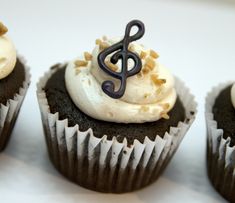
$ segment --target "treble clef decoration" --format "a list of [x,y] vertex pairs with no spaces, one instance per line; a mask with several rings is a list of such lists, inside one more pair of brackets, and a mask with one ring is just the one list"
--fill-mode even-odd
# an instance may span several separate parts
[[[103,82],[102,84],[102,88],[105,93],[109,96],[116,99],[120,98],[124,95],[126,87],[126,82],[127,78],[136,74],[140,72],[141,71],[142,63],[140,57],[136,54],[128,50],[128,46],[130,42],[140,39],[144,34],[145,30],[144,24],[141,21],[137,20],[133,20],[127,24],[124,38],[119,42],[109,47],[101,52],[98,56],[98,63],[101,69],[108,74],[113,77],[120,80],[120,87],[116,92],[115,90],[115,86],[113,81],[108,80]],[[116,64],[120,59],[122,62],[122,67],[121,72],[116,72],[112,70],[105,64],[105,60],[108,55],[112,54],[113,53],[114,53],[111,58],[110,61],[111,63]],[[134,61],[134,65],[132,69],[128,71],[128,59],[132,59]],[[138,30],[134,35],[130,36],[131,29],[135,26],[137,26]]]

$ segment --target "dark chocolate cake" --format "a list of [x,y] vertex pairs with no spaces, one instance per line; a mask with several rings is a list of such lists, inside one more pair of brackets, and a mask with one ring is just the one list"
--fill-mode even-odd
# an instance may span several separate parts
[[230,85],[220,92],[220,93],[216,99],[213,108],[214,119],[217,121],[218,127],[219,129],[223,129],[224,133],[223,135],[225,139],[229,137],[231,138],[231,145],[234,146],[235,144],[235,111],[231,101],[231,89],[232,85]]
[[8,99],[13,99],[15,94],[19,92],[20,87],[23,87],[23,83],[25,80],[25,68],[21,61],[18,59],[16,63],[15,67],[11,74],[7,76],[7,77],[0,80],[0,103],[5,105],[6,104]]

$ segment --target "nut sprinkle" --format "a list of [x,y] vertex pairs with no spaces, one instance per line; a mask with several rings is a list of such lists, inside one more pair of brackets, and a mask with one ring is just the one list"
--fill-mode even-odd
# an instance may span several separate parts
[[160,86],[166,83],[166,79],[159,79],[157,74],[153,74],[150,76],[152,81],[156,86]]
[[74,63],[76,67],[86,67],[88,64],[88,62],[83,60],[76,60]]
[[0,36],[1,36],[7,33],[8,31],[7,27],[2,23],[0,21]]

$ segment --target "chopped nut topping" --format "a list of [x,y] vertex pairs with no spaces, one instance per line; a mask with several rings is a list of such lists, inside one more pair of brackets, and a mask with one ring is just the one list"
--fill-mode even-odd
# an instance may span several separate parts
[[158,53],[153,50],[150,50],[150,56],[154,58],[155,59],[157,59],[159,57]]
[[8,30],[6,26],[0,22],[0,36],[1,36],[8,32]]
[[139,110],[142,112],[147,112],[149,109],[149,107],[147,106],[142,105]]
[[114,64],[109,61],[107,61],[105,62],[108,67],[113,71],[116,72],[118,70],[118,66]]
[[134,48],[133,44],[130,44],[128,48],[128,50],[134,52],[135,51]]
[[165,79],[159,79],[158,76],[159,75],[153,74],[152,73],[151,78],[152,82],[156,85],[159,86],[167,82],[166,81]]
[[158,81],[159,85],[165,84],[166,83],[166,79],[159,79]]
[[170,106],[170,104],[168,103],[163,103],[165,104],[160,104],[164,110],[168,110]]
[[143,51],[141,51],[140,56],[141,59],[144,59],[147,55],[147,53]]
[[84,67],[88,65],[88,62],[83,60],[76,60],[74,63],[76,67]]
[[99,45],[99,49],[102,50],[103,50],[109,47],[109,44],[106,42],[101,42]]
[[92,55],[88,52],[84,52],[84,57],[86,61],[91,61],[92,57]]
[[156,92],[158,96],[161,92],[163,90],[161,89],[163,88],[159,87]]
[[142,68],[143,75],[144,74],[148,74],[150,70],[148,66],[147,67],[145,63],[143,70]]
[[145,93],[144,96],[145,99],[149,97],[151,95],[149,93]]
[[168,114],[166,112],[162,112],[161,115],[161,117],[165,119],[169,119],[170,118]]
[[103,42],[99,39],[96,39],[95,43],[97,44],[95,45],[99,45]]
[[148,57],[148,59],[147,57],[145,63],[152,71],[155,66],[155,62],[152,58]]
[[165,119],[169,119],[170,118],[168,114],[167,113],[168,108],[169,110],[170,104],[168,103],[162,103],[164,104],[159,104],[162,106],[163,110],[161,113],[161,117]]

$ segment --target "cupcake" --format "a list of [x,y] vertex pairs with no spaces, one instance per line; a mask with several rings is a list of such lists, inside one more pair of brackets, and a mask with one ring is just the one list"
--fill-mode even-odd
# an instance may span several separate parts
[[[127,26],[124,38],[110,38],[104,37],[96,40],[96,45],[91,53],[85,52],[75,59],[64,64],[58,64],[54,66],[40,79],[37,89],[37,93],[49,156],[54,166],[66,177],[72,181],[86,188],[100,192],[123,193],[142,188],[156,180],[168,163],[195,118],[196,104],[193,97],[183,83],[177,78],[173,77],[169,71],[157,61],[158,55],[153,49],[148,49],[136,42],[145,33],[144,25],[141,21],[133,20]],[[137,26],[138,32],[130,37],[130,31],[133,26]]]
[[205,116],[206,114],[207,134],[207,161],[208,175],[210,180],[212,184],[219,193],[230,202],[235,203],[235,85],[231,82],[221,84],[213,89],[208,95],[206,99],[206,109]]
[[21,107],[23,101],[27,91],[29,84],[30,77],[29,76],[29,70],[24,64],[24,60],[17,55],[15,48],[10,38],[6,36],[8,30],[0,21],[0,105],[1,103],[0,110],[0,150],[2,151],[6,146],[10,137],[13,128]]

